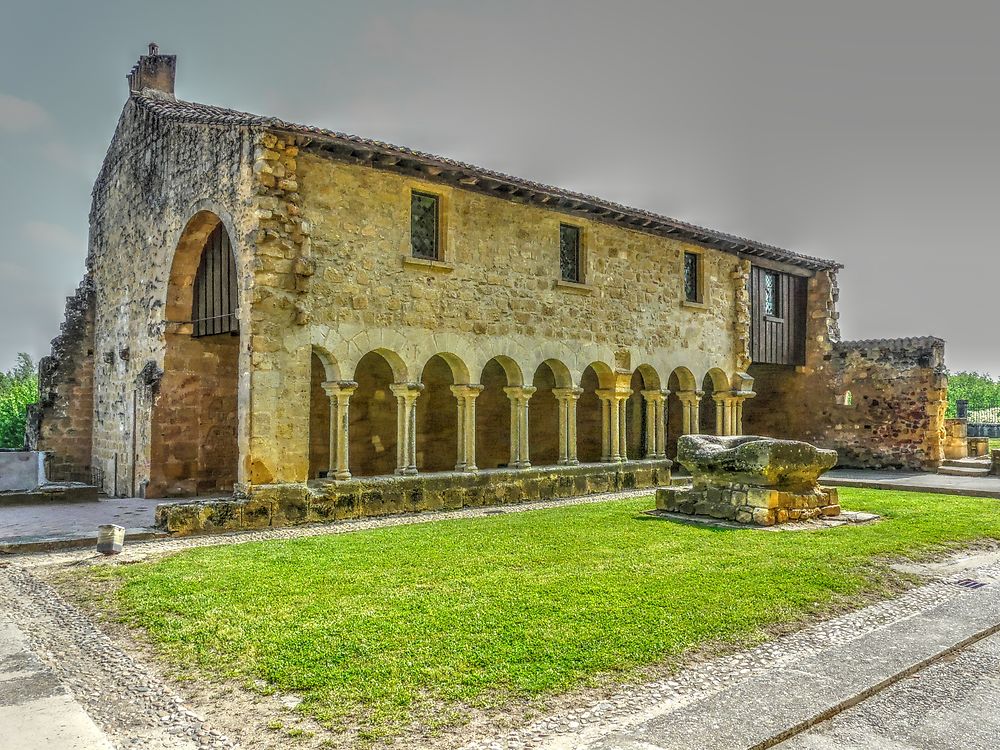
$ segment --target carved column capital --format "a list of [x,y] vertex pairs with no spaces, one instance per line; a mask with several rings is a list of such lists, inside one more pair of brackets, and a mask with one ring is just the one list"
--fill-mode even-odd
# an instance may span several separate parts
[[321,384],[326,394],[331,398],[338,397],[350,397],[358,387],[358,382],[347,380],[340,381],[326,381]]
[[512,400],[522,400],[527,402],[536,391],[536,387],[530,386],[508,386],[503,389],[504,393]]

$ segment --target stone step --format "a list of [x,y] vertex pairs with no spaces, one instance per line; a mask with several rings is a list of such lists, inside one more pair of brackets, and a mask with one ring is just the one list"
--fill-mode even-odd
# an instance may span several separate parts
[[961,459],[947,459],[943,461],[941,465],[947,467],[982,468],[989,468],[991,465],[991,460],[988,458],[980,458],[970,457]]
[[937,473],[941,475],[950,476],[981,477],[985,477],[989,476],[989,468],[970,467],[962,466],[942,466],[938,469]]

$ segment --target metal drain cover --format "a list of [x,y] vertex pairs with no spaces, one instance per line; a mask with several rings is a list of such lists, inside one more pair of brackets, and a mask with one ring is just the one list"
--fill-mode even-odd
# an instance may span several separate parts
[[970,589],[979,589],[989,584],[983,582],[972,579],[962,579],[960,580],[951,582],[953,585]]

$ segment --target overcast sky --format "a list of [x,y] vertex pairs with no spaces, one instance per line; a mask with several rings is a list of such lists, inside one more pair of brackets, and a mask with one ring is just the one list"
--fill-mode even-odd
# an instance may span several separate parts
[[938,335],[946,339],[949,368],[1000,372],[1000,249],[995,226],[1000,200],[1000,2],[863,1],[615,2],[391,2],[171,0],[167,3],[3,1],[0,37],[0,370],[10,367],[18,350],[41,357],[57,333],[65,301],[83,274],[91,186],[127,94],[125,75],[151,39],[178,58],[177,96],[387,140],[843,262],[840,307],[844,338]]

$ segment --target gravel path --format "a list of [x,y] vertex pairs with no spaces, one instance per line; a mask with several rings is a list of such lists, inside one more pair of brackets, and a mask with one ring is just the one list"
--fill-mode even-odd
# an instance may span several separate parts
[[180,698],[154,676],[151,671],[124,652],[78,609],[61,598],[53,588],[24,569],[8,563],[0,567],[0,605],[26,636],[32,650],[52,671],[117,747],[147,750],[208,750],[212,748],[234,748],[234,744],[208,727],[202,719],[185,708]]

